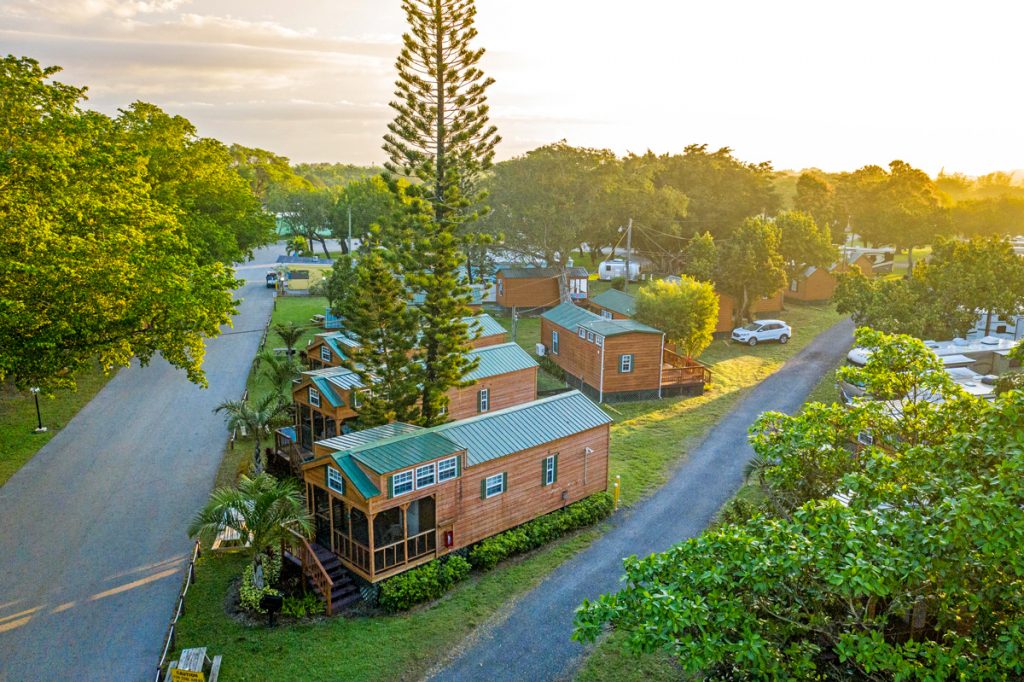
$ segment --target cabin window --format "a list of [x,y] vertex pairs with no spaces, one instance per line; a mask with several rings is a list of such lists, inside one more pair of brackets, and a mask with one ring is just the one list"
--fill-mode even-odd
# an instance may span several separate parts
[[340,471],[330,466],[326,466],[326,480],[328,488],[340,494],[344,495],[344,479],[343,479]]
[[483,479],[482,484],[482,497],[485,499],[501,494],[506,491],[507,479],[507,473],[501,473]]
[[333,357],[331,350],[325,343],[320,349],[320,356],[323,361],[327,362],[331,362]]
[[407,493],[412,491],[414,487],[413,470],[403,472],[392,475],[392,497]]
[[360,391],[352,391],[351,396],[352,408],[360,408],[362,405],[362,399]]
[[873,437],[871,433],[867,431],[862,431],[858,433],[857,440],[861,445],[869,446],[873,445]]
[[294,280],[307,280],[310,278],[310,274],[308,270],[295,270],[289,272],[289,279]]
[[489,411],[489,389],[484,388],[478,391],[478,412],[482,413]]
[[612,313],[607,310],[602,310],[601,312],[601,316],[605,319],[611,320],[613,317]]
[[310,404],[317,407],[321,407],[320,394],[318,390],[311,387],[308,390],[308,400]]
[[578,328],[578,335],[581,339],[586,337],[586,330],[581,326],[579,327]]
[[558,455],[554,454],[546,457],[542,462],[542,485],[547,486],[551,485],[557,481],[557,463]]
[[497,282],[497,295],[501,296],[504,295],[504,280],[502,279],[498,279]]
[[430,464],[416,468],[416,488],[419,489],[433,485],[436,481],[435,464]]
[[587,341],[590,342],[594,342],[595,336],[593,332],[588,330],[587,335]]
[[791,292],[798,292],[799,286],[799,282],[795,279],[794,279],[790,281],[790,285],[789,287]]
[[620,356],[620,367],[619,369],[620,373],[629,373],[633,371],[633,360],[634,358],[633,354],[625,354]]
[[452,457],[447,459],[439,461],[437,464],[437,479],[439,483],[456,478],[458,475],[458,457]]
[[599,335],[595,335],[595,342],[598,347],[603,346],[603,336]]
[[553,354],[559,354],[559,336],[558,332],[553,330],[551,334],[551,346]]

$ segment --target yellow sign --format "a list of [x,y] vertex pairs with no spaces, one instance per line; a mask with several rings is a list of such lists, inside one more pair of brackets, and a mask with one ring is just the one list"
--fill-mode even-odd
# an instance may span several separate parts
[[174,667],[171,671],[171,676],[172,682],[207,682],[203,672],[199,671],[182,670]]

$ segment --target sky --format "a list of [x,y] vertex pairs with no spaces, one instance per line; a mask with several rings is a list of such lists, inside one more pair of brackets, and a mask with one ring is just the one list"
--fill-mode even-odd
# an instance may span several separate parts
[[[896,0],[851,2],[735,0],[477,0],[477,44],[487,50],[480,66],[497,82],[488,91],[492,119],[503,138],[497,157],[502,160],[558,140],[625,153],[674,153],[693,143],[732,148],[740,159],[772,162],[777,169],[847,170],[900,158],[935,175],[942,169],[970,174],[1024,168],[1024,90],[1020,86],[1024,3]],[[138,99],[191,119],[202,135],[274,151],[297,161],[337,161],[361,164],[382,163],[381,139],[390,120],[396,58],[406,23],[398,0],[0,0],[0,53],[34,57],[43,64],[64,66],[60,81],[89,87],[89,107],[110,114]]]

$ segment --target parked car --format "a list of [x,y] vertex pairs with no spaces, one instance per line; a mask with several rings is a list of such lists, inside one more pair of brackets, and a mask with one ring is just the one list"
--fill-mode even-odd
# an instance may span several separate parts
[[276,288],[277,283],[278,279],[278,274],[274,271],[270,271],[266,273],[266,288]]
[[782,320],[758,320],[733,330],[731,338],[734,341],[754,346],[761,342],[772,341],[777,341],[781,344],[786,344],[792,335],[792,328]]

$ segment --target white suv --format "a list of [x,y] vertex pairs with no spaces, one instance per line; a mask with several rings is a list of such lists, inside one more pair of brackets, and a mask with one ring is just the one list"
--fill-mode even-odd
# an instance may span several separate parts
[[786,344],[792,335],[791,326],[780,320],[759,320],[733,330],[731,337],[733,341],[755,346],[760,342],[771,341],[777,341],[781,344]]

